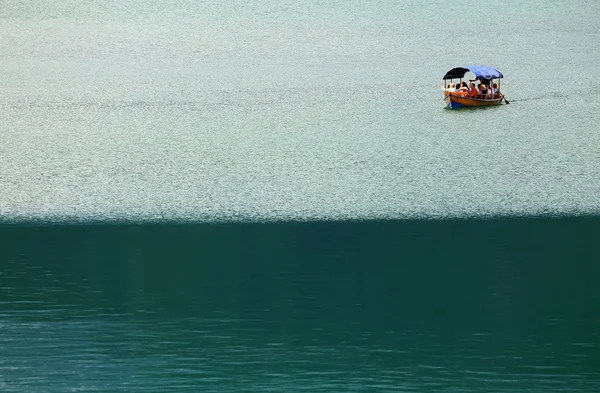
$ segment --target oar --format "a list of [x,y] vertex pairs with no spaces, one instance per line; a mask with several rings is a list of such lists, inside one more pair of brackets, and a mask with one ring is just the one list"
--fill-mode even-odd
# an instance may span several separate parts
[[510,103],[502,93],[502,98],[505,100],[506,104],[510,104]]

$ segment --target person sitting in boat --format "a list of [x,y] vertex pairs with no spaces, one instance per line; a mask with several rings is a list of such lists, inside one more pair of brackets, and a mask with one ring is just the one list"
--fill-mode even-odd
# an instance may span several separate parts
[[478,98],[485,99],[487,99],[489,95],[489,90],[485,84],[480,84],[479,87],[479,91]]
[[470,85],[470,87],[468,95],[470,97],[477,97],[478,93],[479,94],[477,89],[475,83],[471,82]]
[[497,83],[494,83],[492,86],[492,97],[495,98],[499,98],[500,96],[500,94]]
[[464,81],[460,83],[460,88],[456,91],[461,95],[465,96],[468,94],[469,90],[465,82]]
[[444,86],[441,86],[441,89],[446,93],[455,93],[457,91],[454,83],[450,83],[449,87],[448,88],[444,88]]

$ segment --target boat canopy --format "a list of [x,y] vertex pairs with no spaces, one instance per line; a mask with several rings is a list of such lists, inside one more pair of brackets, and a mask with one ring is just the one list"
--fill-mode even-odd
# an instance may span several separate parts
[[463,78],[466,72],[470,71],[476,75],[477,79],[484,80],[489,80],[497,78],[503,78],[502,73],[495,69],[491,67],[483,65],[467,65],[460,67],[454,68],[447,72],[443,79],[443,80],[459,78]]

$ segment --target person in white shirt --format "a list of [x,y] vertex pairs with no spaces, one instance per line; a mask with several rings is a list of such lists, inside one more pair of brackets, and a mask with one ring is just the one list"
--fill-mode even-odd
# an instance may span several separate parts
[[455,92],[457,91],[454,83],[450,83],[450,84],[448,88],[444,88],[444,86],[441,86],[441,89],[446,92],[449,93]]

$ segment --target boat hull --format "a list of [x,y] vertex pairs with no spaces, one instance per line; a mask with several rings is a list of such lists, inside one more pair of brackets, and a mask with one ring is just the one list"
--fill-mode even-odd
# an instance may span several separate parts
[[482,107],[493,106],[500,105],[503,98],[485,99],[463,96],[452,94],[446,94],[445,99],[445,103],[447,107],[452,108],[459,108]]

